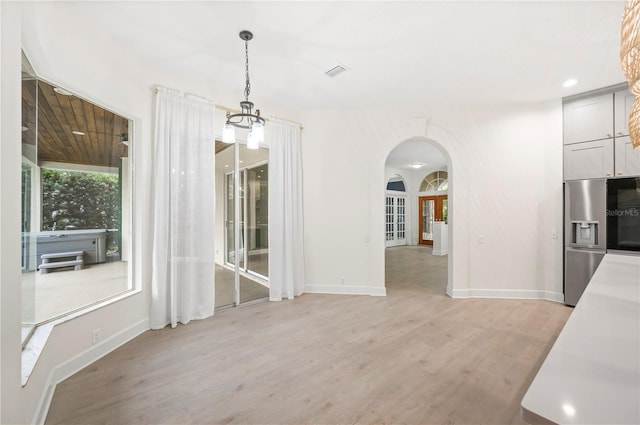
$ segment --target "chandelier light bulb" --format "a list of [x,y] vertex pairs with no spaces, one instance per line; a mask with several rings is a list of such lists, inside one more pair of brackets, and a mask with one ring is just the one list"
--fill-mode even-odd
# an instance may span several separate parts
[[255,122],[252,126],[251,131],[253,133],[257,143],[260,144],[264,143],[264,128],[263,124],[259,122]]
[[229,123],[226,123],[223,128],[222,141],[225,143],[231,144],[235,143],[235,129],[233,125]]
[[259,148],[259,144],[257,134],[252,131],[250,131],[247,138],[247,148],[250,149],[257,149]]

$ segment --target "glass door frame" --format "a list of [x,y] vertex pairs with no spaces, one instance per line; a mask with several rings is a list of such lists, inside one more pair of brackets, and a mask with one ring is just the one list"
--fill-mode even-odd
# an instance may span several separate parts
[[431,223],[432,227],[434,222],[446,221],[447,217],[446,217],[448,210],[448,195],[433,195],[431,196],[420,196],[418,199],[418,213],[419,231],[418,240],[419,244],[433,246],[433,239],[423,239],[424,229],[423,217],[424,211],[424,201],[434,201],[434,209],[433,220]]
[[[228,234],[229,230],[228,221],[228,209],[226,204],[224,210],[225,217],[224,236],[225,249],[224,260],[224,267],[234,270],[234,302],[236,306],[240,305],[240,276],[242,275],[250,278],[259,279],[266,283],[269,283],[269,277],[248,269],[248,251],[247,247],[248,233],[246,226],[246,220],[248,213],[247,195],[248,177],[248,171],[269,163],[268,159],[256,162],[242,168],[240,168],[240,144],[245,145],[245,143],[237,142],[234,145],[234,170],[224,174],[225,178],[225,203],[229,202],[229,191],[228,179],[230,175],[233,175],[233,197],[234,209],[233,226],[234,262],[230,263],[228,254],[230,251]],[[242,256],[242,268],[239,260]],[[241,206],[241,194],[243,193]],[[260,148],[269,149],[261,146]]]

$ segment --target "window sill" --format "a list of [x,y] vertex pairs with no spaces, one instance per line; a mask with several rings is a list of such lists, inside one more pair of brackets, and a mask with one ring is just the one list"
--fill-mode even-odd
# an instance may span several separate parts
[[22,364],[21,383],[23,387],[26,385],[49,338],[55,326],[69,321],[85,315],[94,311],[132,296],[141,292],[141,289],[133,289],[105,300],[69,314],[54,320],[37,326],[30,338],[22,350]]

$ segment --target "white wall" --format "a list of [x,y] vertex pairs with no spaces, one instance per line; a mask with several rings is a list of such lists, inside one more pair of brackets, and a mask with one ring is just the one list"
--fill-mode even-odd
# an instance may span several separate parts
[[[52,389],[48,387],[51,382],[64,377],[106,353],[109,349],[148,327],[151,264],[150,203],[153,184],[152,172],[154,95],[153,87],[161,85],[200,95],[232,107],[242,98],[241,86],[224,92],[214,82],[183,77],[163,68],[163,64],[146,64],[129,52],[128,47],[109,37],[82,15],[72,3],[54,2],[0,2],[2,15],[2,124],[2,170],[0,232],[2,242],[0,254],[0,275],[1,283],[0,315],[2,356],[0,360],[1,386],[0,423],[29,423],[43,413]],[[119,114],[134,119],[134,133],[129,143],[133,155],[134,195],[133,213],[135,238],[134,242],[135,284],[141,289],[140,293],[57,326],[53,331],[25,387],[20,386],[20,305],[14,301],[20,299],[19,210],[3,206],[20,204],[20,50],[22,46],[39,77],[70,90]],[[274,106],[253,98],[269,114],[297,119],[295,112]],[[91,332],[100,328],[103,344],[91,346]],[[9,140],[16,140],[15,147]]]
[[450,156],[449,180],[450,230],[452,236],[449,279],[453,296],[509,296],[560,299],[562,291],[562,270],[561,239],[551,240],[551,231],[562,226],[562,149],[561,104],[559,100],[550,104],[440,108],[435,111],[422,111],[431,124],[426,129],[415,125],[409,117],[416,117],[416,110],[325,110],[303,111],[301,118],[304,124],[303,147],[305,174],[305,237],[307,284],[311,291],[322,290],[379,294],[384,289],[384,219],[385,161],[388,154],[399,143],[415,137],[426,138],[440,144]]
[[[118,341],[131,335],[148,319],[151,239],[150,234],[150,196],[152,187],[153,86],[164,85],[213,99],[219,104],[233,106],[242,97],[238,89],[221,90],[219,84],[187,78],[163,70],[163,64],[144,64],[121,43],[108,37],[68,3],[0,3],[2,44],[0,56],[1,94],[0,211],[0,316],[2,356],[0,360],[0,423],[30,423],[49,391],[50,376],[62,377],[103,354],[100,346],[91,346],[91,331],[99,327],[105,341]],[[416,111],[389,110],[377,111],[312,110],[298,113],[255,99],[264,111],[304,123],[303,148],[305,175],[305,243],[308,290],[384,294],[384,163],[389,152],[401,141],[420,135],[440,143],[451,157],[450,201],[453,241],[451,281],[455,295],[481,295],[496,290],[533,291],[555,293],[562,292],[561,240],[550,240],[550,230],[561,228],[561,103],[488,108],[439,108],[424,112],[432,124],[426,130],[410,122]],[[143,292],[68,322],[55,328],[26,387],[20,388],[20,309],[15,300],[20,299],[19,211],[4,207],[19,203],[20,116],[20,28],[22,23],[22,45],[38,74],[120,114],[134,119],[135,132],[130,146],[134,156],[134,181],[135,281]],[[486,236],[484,245],[477,242],[480,235]]]

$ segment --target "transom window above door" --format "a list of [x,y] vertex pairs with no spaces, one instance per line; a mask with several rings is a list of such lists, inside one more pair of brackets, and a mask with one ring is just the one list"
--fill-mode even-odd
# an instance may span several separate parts
[[448,173],[445,171],[434,171],[426,176],[421,183],[420,188],[420,192],[440,191],[444,191],[448,190]]

